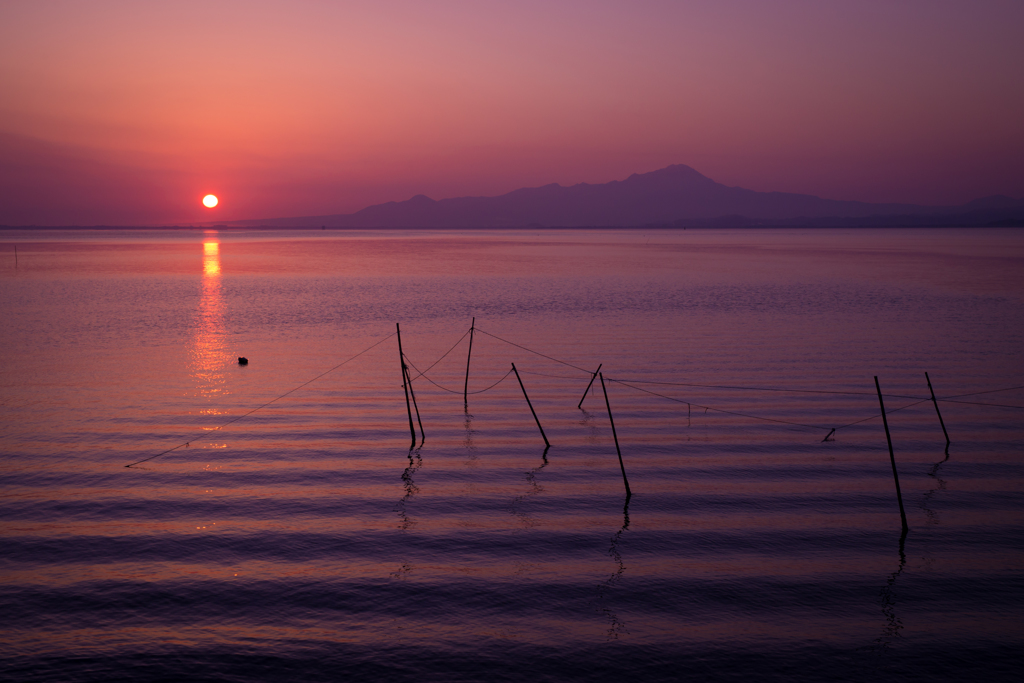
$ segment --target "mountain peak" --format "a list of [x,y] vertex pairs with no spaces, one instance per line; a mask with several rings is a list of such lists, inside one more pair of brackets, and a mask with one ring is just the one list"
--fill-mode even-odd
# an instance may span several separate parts
[[674,164],[657,170],[644,173],[635,173],[630,175],[624,182],[634,183],[656,181],[665,181],[678,182],[683,181],[707,183],[715,183],[710,179],[689,166],[681,164]]

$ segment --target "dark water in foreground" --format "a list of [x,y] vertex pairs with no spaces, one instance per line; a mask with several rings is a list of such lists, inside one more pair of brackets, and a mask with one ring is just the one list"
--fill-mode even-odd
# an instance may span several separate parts
[[[16,681],[332,681],[1019,680],[1024,626],[1023,410],[1024,397],[1024,382],[1024,233],[1017,230],[776,231],[481,233],[0,233],[0,679]],[[411,452],[394,323],[400,321],[427,440]],[[600,387],[577,408],[592,371],[602,362],[632,495],[628,505]],[[904,542],[873,375],[884,390],[910,531]],[[948,450],[924,381],[927,370],[940,397],[961,396],[939,404],[953,444]],[[284,394],[383,339],[360,357],[222,429],[214,428]],[[545,447],[510,367],[515,362],[552,447]],[[470,319],[476,316],[467,404],[463,400]],[[186,442],[190,444],[131,468],[124,466]]]

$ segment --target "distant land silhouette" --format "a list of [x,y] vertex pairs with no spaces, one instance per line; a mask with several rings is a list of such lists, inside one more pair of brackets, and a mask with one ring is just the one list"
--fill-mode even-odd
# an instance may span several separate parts
[[672,165],[662,169],[602,184],[582,183],[567,187],[556,184],[520,189],[496,197],[464,197],[436,200],[420,194],[405,201],[374,205],[350,214],[235,221],[225,225],[238,227],[423,228],[620,227],[840,226],[1011,225],[1024,224],[1024,200],[998,195],[976,200],[960,206],[930,206],[829,200],[810,195],[776,192],[760,192],[719,184],[686,165]]

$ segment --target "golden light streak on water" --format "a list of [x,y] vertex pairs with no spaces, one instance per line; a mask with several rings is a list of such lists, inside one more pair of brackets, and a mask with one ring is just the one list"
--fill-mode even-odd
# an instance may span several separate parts
[[228,359],[225,351],[223,318],[224,304],[221,286],[220,244],[214,233],[203,241],[203,269],[199,305],[196,313],[193,342],[190,354],[190,367],[198,395],[209,398],[216,397],[223,393],[225,380],[224,369]]

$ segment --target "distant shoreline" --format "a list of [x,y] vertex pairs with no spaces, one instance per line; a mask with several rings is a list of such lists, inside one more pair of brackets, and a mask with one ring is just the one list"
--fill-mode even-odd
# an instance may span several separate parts
[[825,230],[834,229],[920,229],[950,228],[954,229],[977,228],[1024,228],[1024,217],[992,221],[987,223],[956,223],[944,222],[908,224],[814,224],[800,223],[778,224],[717,224],[618,226],[550,226],[454,227],[435,226],[427,227],[336,227],[326,226],[319,228],[303,226],[236,226],[219,224],[215,225],[179,226],[135,226],[131,225],[115,226],[102,225],[92,226],[69,225],[55,226],[42,226],[32,225],[22,226],[0,225],[0,231],[51,231],[72,230],[117,231],[121,230],[182,232],[188,231],[263,232],[278,231],[333,232],[357,232],[374,231],[389,232],[406,231],[427,232],[431,231],[488,232],[515,231],[519,232],[544,231],[575,231],[594,230],[617,231],[623,230],[638,231],[701,230],[741,230],[748,229],[767,230],[790,229]]

